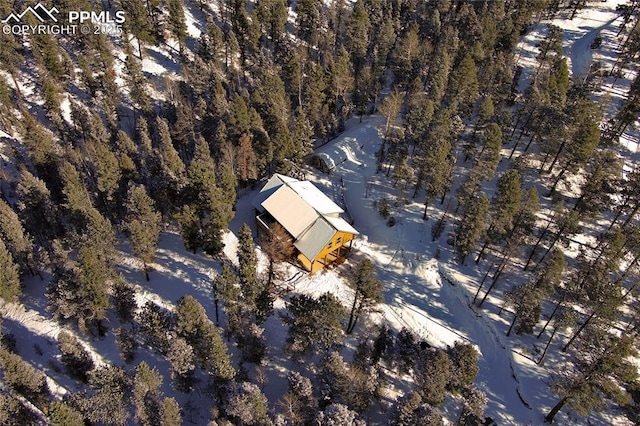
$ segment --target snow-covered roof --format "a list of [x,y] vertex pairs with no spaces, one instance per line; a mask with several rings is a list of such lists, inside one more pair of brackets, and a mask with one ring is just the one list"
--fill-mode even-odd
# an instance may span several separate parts
[[347,221],[342,218],[338,217],[324,217],[332,226],[334,228],[339,231],[354,234],[358,234],[358,231],[350,225]]
[[294,246],[308,259],[313,260],[337,232],[347,232],[355,235],[359,233],[352,226],[338,215],[345,211],[340,207],[312,183],[308,181],[302,181],[282,175],[276,174],[270,178],[253,201],[253,205],[261,213],[266,211],[295,238]]
[[289,184],[289,187],[293,189],[300,197],[317,211],[320,215],[335,215],[345,212],[340,207],[314,185],[308,181],[297,181]]

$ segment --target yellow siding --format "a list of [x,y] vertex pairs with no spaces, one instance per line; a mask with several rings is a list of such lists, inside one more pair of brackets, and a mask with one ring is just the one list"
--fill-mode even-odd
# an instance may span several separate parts
[[316,272],[324,267],[324,262],[325,256],[343,246],[347,245],[349,241],[353,240],[354,235],[346,232],[338,232],[316,257],[312,262],[303,255],[304,254],[298,253],[298,258],[304,267],[312,273]]

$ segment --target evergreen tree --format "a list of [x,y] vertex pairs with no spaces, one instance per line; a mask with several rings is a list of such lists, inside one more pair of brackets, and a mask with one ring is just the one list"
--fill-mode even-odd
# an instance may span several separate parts
[[114,302],[113,304],[116,310],[117,315],[122,322],[130,322],[134,319],[135,313],[138,307],[135,297],[135,291],[132,285],[125,280],[120,274],[114,279],[113,288],[113,296]]
[[208,318],[204,309],[197,300],[188,295],[180,298],[176,307],[176,332],[182,337],[193,347],[195,356],[200,366],[205,370],[216,380],[220,382],[226,382],[232,379],[235,373],[231,363],[231,358],[218,330]]
[[45,182],[32,174],[28,170],[22,169],[20,175],[20,180],[17,187],[17,194],[18,200],[16,206],[25,229],[28,234],[34,237],[37,242],[43,247],[50,247],[50,243],[59,229],[58,223],[56,218],[58,217],[57,210],[52,200],[50,191]]
[[228,401],[225,407],[225,414],[238,425],[247,426],[252,425],[259,426],[257,425],[266,426],[273,425],[268,413],[268,402],[266,397],[255,384],[245,382],[231,384],[229,392]]
[[430,405],[439,405],[443,403],[446,395],[446,389],[451,382],[452,377],[451,373],[453,370],[453,364],[446,352],[439,350],[427,350],[420,354],[414,369],[414,379],[423,400]]
[[57,339],[59,348],[61,353],[61,361],[66,366],[67,370],[71,376],[87,384],[89,372],[95,367],[92,357],[83,346],[76,337],[62,330],[58,335]]
[[3,373],[3,381],[4,385],[23,396],[37,407],[44,411],[49,402],[50,395],[45,376],[42,372],[36,369],[18,355],[1,346],[0,349],[0,368]]
[[320,399],[327,404],[344,404],[352,410],[358,413],[364,412],[370,404],[375,392],[377,385],[377,376],[374,371],[369,371],[365,372],[354,366],[349,367],[344,361],[341,355],[336,352],[332,352],[322,360],[321,367],[318,375],[318,379],[320,383]]
[[135,408],[134,420],[142,425],[152,425],[157,423],[160,410],[160,398],[161,394],[160,389],[163,379],[156,367],[150,368],[147,363],[143,361],[136,368],[133,380],[132,401]]
[[127,225],[134,254],[143,262],[143,269],[147,280],[149,282],[148,265],[153,262],[156,249],[160,233],[160,214],[155,211],[155,207],[152,199],[148,196],[144,187],[131,185],[129,188],[127,200]]
[[7,302],[17,302],[22,293],[22,287],[20,279],[18,266],[14,262],[2,239],[0,239],[0,298]]
[[327,349],[341,341],[343,333],[340,322],[344,315],[344,308],[335,296],[326,293],[317,299],[304,295],[297,295],[290,298],[289,311],[290,316],[285,320],[289,327],[287,342],[288,350],[295,354],[303,354],[313,349]]
[[238,236],[238,264],[239,280],[242,300],[249,310],[252,311],[256,308],[256,301],[261,290],[261,286],[257,274],[257,256],[251,228],[245,222],[240,229]]
[[189,392],[196,381],[193,376],[195,368],[195,358],[193,349],[184,338],[178,337],[170,341],[167,357],[171,367],[171,376],[177,389],[182,392]]
[[471,387],[479,371],[478,362],[478,353],[472,345],[463,343],[456,341],[454,346],[450,346],[445,350],[452,364],[451,375],[447,388],[455,392],[460,392]]
[[597,109],[597,105],[588,100],[580,100],[573,113],[576,120],[575,129],[569,141],[560,147],[550,168],[552,170],[557,159],[559,159],[561,168],[554,181],[550,190],[551,196],[555,191],[557,186],[567,172],[575,173],[581,167],[591,158],[600,140],[600,131],[599,127],[600,119],[600,114]]
[[186,39],[187,31],[183,6],[181,1],[177,0],[168,0],[167,5],[168,19],[172,34],[178,40],[180,53],[182,53],[183,47]]
[[487,403],[487,395],[483,392],[474,387],[472,387],[463,392],[464,401],[460,416],[458,420],[458,424],[468,426],[476,425],[478,426],[484,424],[484,420],[483,415],[485,407]]
[[132,379],[123,368],[115,366],[102,366],[91,371],[89,375],[89,381],[92,391],[89,396],[83,394],[80,406],[81,410],[87,419],[96,423],[100,422],[109,425],[117,425],[126,424],[130,416],[128,398],[131,391]]
[[6,247],[20,267],[23,273],[30,272],[33,276],[34,272],[35,262],[33,254],[34,249],[33,244],[28,234],[25,234],[23,227],[17,214],[4,200],[0,199],[0,235],[6,243]]
[[152,301],[148,301],[137,314],[138,333],[143,337],[144,341],[152,347],[161,352],[165,352],[168,347],[168,333],[171,328],[172,321],[172,317],[158,305]]
[[314,424],[321,426],[330,426],[334,425],[349,426],[365,426],[366,424],[364,421],[359,419],[357,413],[351,410],[343,404],[331,404],[317,414],[314,420]]
[[278,402],[279,414],[288,424],[297,425],[302,425],[312,421],[313,417],[317,411],[318,403],[314,395],[314,389],[310,380],[296,371],[292,371],[287,378],[288,382],[288,389],[282,399]]
[[83,415],[73,408],[63,402],[53,401],[49,407],[49,413],[48,418],[52,425],[53,426],[83,426],[84,422]]
[[374,266],[369,259],[364,259],[356,265],[352,280],[352,284],[354,288],[354,298],[350,313],[349,321],[346,328],[346,334],[352,333],[361,314],[371,309],[383,300],[382,293],[383,288],[382,283],[377,277],[374,271]]
[[630,400],[624,386],[634,381],[638,377],[637,367],[630,362],[631,357],[637,354],[633,344],[633,337],[628,335],[615,336],[603,331],[592,333],[582,340],[581,348],[576,353],[576,357],[573,369],[567,370],[553,382],[552,389],[560,398],[557,403],[544,418],[547,423],[552,423],[557,413],[567,404],[581,416],[587,416],[593,408],[601,409],[606,408],[608,401],[613,401],[622,405]]
[[624,256],[625,237],[621,230],[617,229],[601,236],[599,248],[590,253],[584,251],[578,255],[579,266],[573,278],[568,284],[569,291],[577,297],[578,301],[583,307],[584,311],[589,313],[587,317],[577,329],[562,350],[567,350],[589,325],[597,320],[603,321],[607,324],[613,324],[618,318],[620,308],[623,302],[623,290],[618,283],[613,281],[611,277],[612,271],[617,271]]
[[487,227],[489,207],[489,201],[485,194],[480,194],[482,195],[473,197],[464,212],[463,216],[456,232],[456,247],[460,257],[461,263],[464,263],[467,256],[477,245],[479,239]]
[[439,426],[443,425],[442,415],[434,408],[430,404],[426,403],[418,392],[411,392],[401,397],[398,402],[398,404],[393,407],[387,425],[410,426]]

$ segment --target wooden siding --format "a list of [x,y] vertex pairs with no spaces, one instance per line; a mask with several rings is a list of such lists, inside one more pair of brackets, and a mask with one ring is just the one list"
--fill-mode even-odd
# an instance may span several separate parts
[[337,232],[333,237],[316,257],[317,258],[311,260],[306,258],[303,254],[299,253],[298,258],[304,267],[312,273],[314,273],[321,269],[325,266],[329,264],[337,258],[339,249],[346,246],[350,241],[354,239],[354,234],[343,232]]

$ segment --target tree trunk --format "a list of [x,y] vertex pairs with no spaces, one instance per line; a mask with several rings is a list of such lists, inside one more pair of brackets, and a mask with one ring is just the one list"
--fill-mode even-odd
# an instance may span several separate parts
[[473,299],[473,303],[475,303],[480,292],[482,288],[484,283],[488,277],[489,274],[491,270],[495,264],[492,264],[488,269],[483,278]]
[[475,263],[478,264],[482,257],[489,244],[489,238],[486,238],[482,248],[475,260]]
[[554,194],[559,183],[567,170],[567,169],[570,164],[570,163],[564,168],[563,168],[557,176],[555,181],[547,196],[548,197],[552,197]]
[[556,305],[550,316],[545,324],[542,329],[537,336],[537,338],[540,338],[545,331],[547,327],[554,317],[557,311],[561,305],[562,304],[562,300],[560,300]]
[[571,345],[572,345],[574,341],[581,333],[595,316],[598,311],[598,309],[594,309],[594,310],[588,318],[584,322],[574,334],[567,343],[562,349],[561,352],[566,352]]
[[424,205],[423,220],[428,220],[427,214],[428,210],[429,195],[427,193]]
[[346,329],[346,334],[350,334],[351,331],[355,321],[354,322],[355,317],[357,301],[358,293],[357,289],[356,289],[352,306],[350,313],[349,321],[347,326]]
[[146,263],[145,262],[143,267],[144,271],[146,280],[148,283],[150,280],[150,279],[148,271],[148,267]]
[[545,417],[545,423],[552,423],[555,416],[564,406],[566,403],[568,399],[568,397],[563,397],[552,409]]
[[493,289],[494,288],[506,265],[508,260],[508,255],[505,254],[505,256],[502,261],[495,274],[491,285],[485,294],[483,298],[478,306],[481,307],[490,293]]
[[560,155],[564,149],[565,145],[566,145],[566,141],[563,141],[558,149],[550,166],[548,170],[546,171],[550,173],[552,171],[560,156]]
[[550,219],[542,233],[538,239],[531,252],[523,269],[525,271],[526,271],[536,252],[539,245],[545,236],[550,226],[552,221]]
[[510,336],[512,330],[516,322],[517,318],[517,314],[514,314],[514,316],[510,326],[506,334],[506,336]]
[[538,365],[542,365],[544,361],[544,359],[552,341],[559,327],[555,326],[553,331],[546,345],[540,358],[536,363]]

